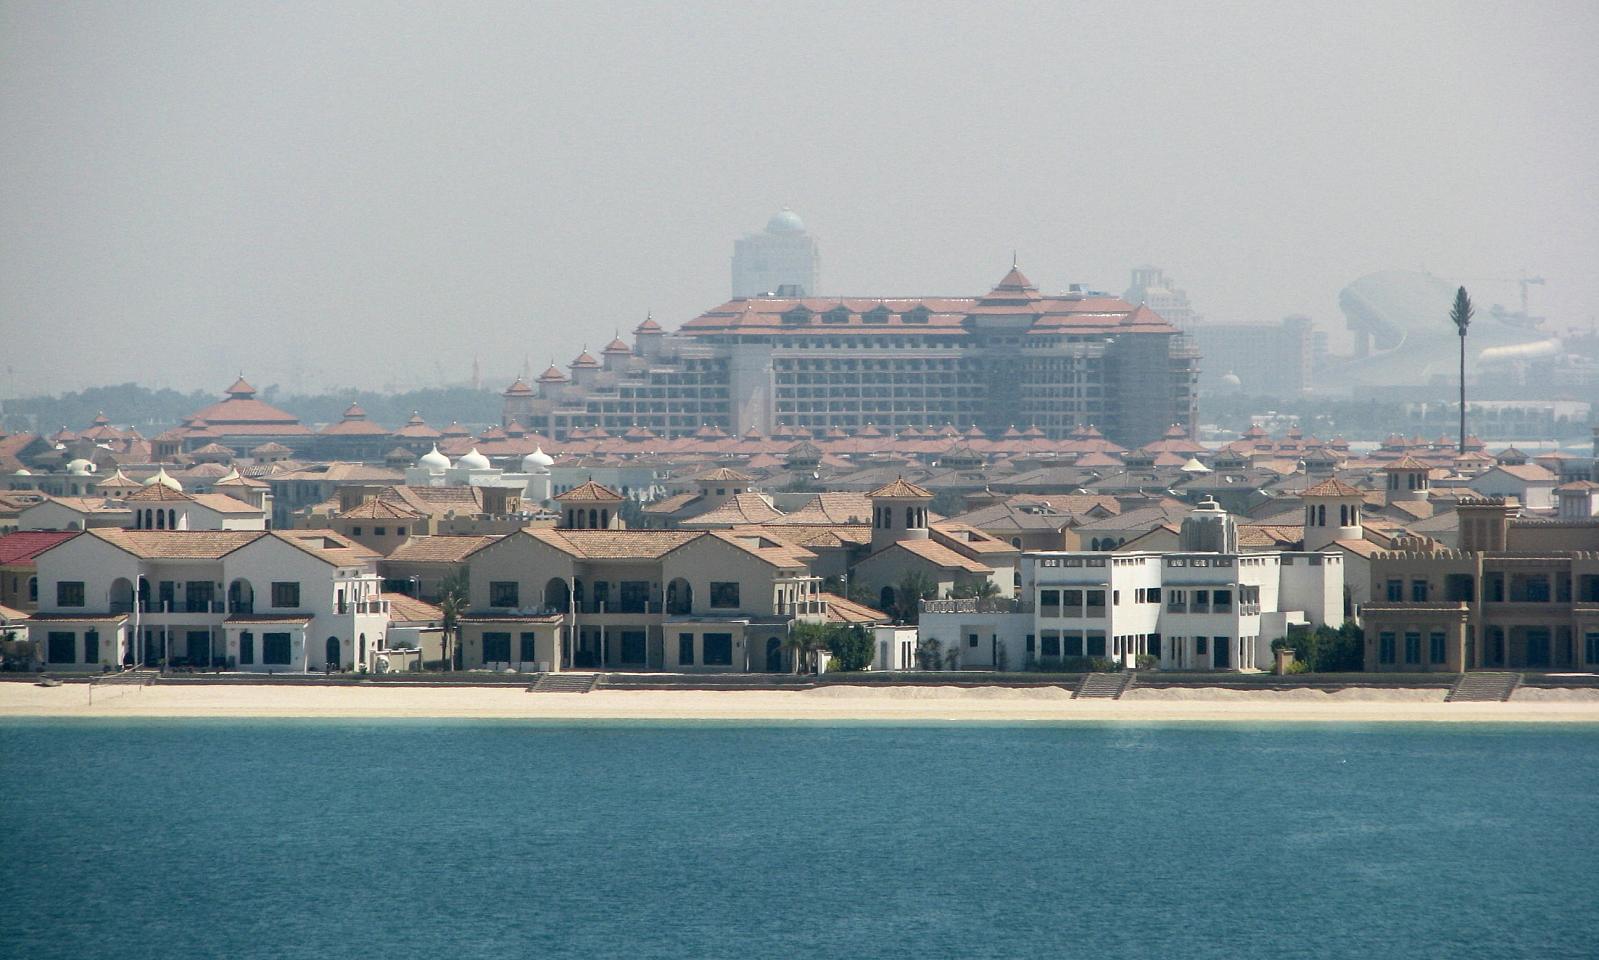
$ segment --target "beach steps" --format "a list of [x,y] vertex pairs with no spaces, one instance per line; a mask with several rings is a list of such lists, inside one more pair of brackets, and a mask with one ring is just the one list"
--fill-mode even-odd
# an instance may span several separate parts
[[589,693],[598,685],[601,675],[597,673],[545,673],[529,688],[529,692],[544,693]]
[[1503,702],[1508,700],[1523,678],[1520,673],[1473,671],[1462,674],[1446,698],[1446,702]]
[[1090,673],[1085,676],[1074,693],[1074,698],[1086,698],[1119,699],[1131,684],[1134,675],[1129,670],[1115,673]]

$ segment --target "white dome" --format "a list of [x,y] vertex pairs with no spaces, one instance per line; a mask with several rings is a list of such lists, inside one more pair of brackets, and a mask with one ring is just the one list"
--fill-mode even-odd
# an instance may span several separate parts
[[482,454],[474,447],[469,453],[459,458],[456,463],[457,468],[472,470],[484,470],[491,469],[491,464],[488,458]]
[[804,232],[805,228],[802,220],[791,210],[785,207],[773,216],[768,222],[766,232],[773,234],[791,234]]
[[32,472],[25,468],[20,468],[14,472],[13,476],[31,476]]
[[1211,470],[1195,458],[1190,457],[1187,462],[1180,467],[1181,472],[1201,474],[1213,472]]
[[90,460],[80,458],[72,460],[68,463],[67,470],[70,475],[79,476],[85,476],[95,472],[95,466]]
[[158,469],[158,473],[145,480],[142,485],[147,487],[159,483],[172,490],[181,492],[182,486],[180,482],[168,475],[163,467]]
[[524,457],[522,463],[522,469],[524,473],[533,473],[548,469],[554,463],[554,459],[542,451],[541,447],[536,447],[534,451]]
[[450,459],[439,451],[435,444],[429,452],[418,459],[417,464],[427,469],[429,473],[436,474],[442,473],[451,467]]

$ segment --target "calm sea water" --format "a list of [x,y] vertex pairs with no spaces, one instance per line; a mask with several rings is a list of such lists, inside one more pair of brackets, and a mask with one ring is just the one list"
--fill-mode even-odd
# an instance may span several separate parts
[[1599,875],[1599,730],[1361,726],[1270,727],[693,725],[470,722],[0,721],[0,954],[33,960],[101,958],[854,957],[1592,957],[1599,954],[1594,918]]

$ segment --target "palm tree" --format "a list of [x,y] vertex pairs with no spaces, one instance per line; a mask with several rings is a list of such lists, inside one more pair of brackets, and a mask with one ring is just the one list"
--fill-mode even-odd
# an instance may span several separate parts
[[465,570],[460,570],[453,573],[441,582],[439,606],[441,611],[443,631],[443,658],[447,669],[453,669],[454,663],[451,642],[456,634],[460,617],[469,607],[469,583]]
[[1460,412],[1460,435],[1457,455],[1465,455],[1466,434],[1465,364],[1466,356],[1466,339],[1469,325],[1474,314],[1473,306],[1465,288],[1462,286],[1458,288],[1450,316],[1457,328],[1460,341],[1460,368],[1459,372]]

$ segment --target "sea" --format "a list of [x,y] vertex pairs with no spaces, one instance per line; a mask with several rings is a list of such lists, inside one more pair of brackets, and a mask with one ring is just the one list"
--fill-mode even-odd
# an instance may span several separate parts
[[1599,728],[1537,726],[996,724],[255,720],[10,720],[0,721],[0,956],[41,960],[220,958],[1055,958],[1542,958],[1599,956]]

